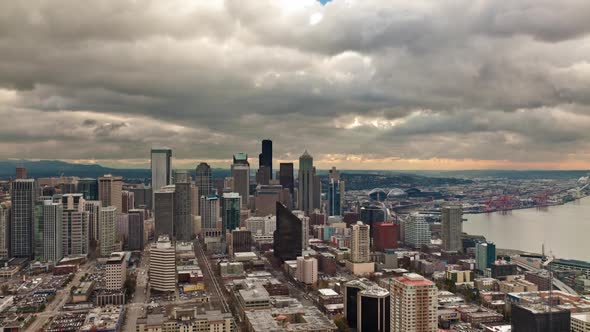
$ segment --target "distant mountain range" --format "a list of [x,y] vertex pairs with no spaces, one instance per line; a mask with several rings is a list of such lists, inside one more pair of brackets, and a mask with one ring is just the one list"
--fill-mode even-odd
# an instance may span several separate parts
[[[476,170],[454,171],[379,171],[357,170],[343,170],[342,175],[356,176],[365,174],[370,178],[377,176],[391,177],[402,182],[407,181],[417,183],[422,182],[420,178],[444,178],[448,179],[457,178],[469,179],[478,178],[534,179],[566,179],[579,178],[590,174],[589,170],[574,170],[570,171],[550,170],[533,170],[527,171],[505,170]],[[149,179],[151,175],[150,169],[130,169],[105,167],[97,164],[83,164],[71,163],[55,160],[42,160],[38,161],[24,160],[6,160],[0,162],[0,179],[8,179],[15,176],[15,170],[17,166],[23,166],[27,168],[27,172],[30,177],[59,177],[60,175],[96,178],[105,174],[110,174],[122,176],[127,179]],[[214,178],[222,178],[231,174],[229,169],[216,168],[211,170]],[[318,173],[323,177],[327,176],[327,170],[319,170]],[[194,169],[189,172],[194,176],[196,171]]]
[[26,168],[28,176],[36,178],[41,177],[58,177],[63,174],[65,176],[91,177],[94,178],[107,174],[119,175],[128,178],[141,178],[150,177],[150,171],[147,169],[122,169],[110,168],[95,164],[77,164],[54,160],[42,160],[38,161],[20,160],[9,160],[5,161],[0,161],[0,178],[6,179],[15,176],[15,170],[17,166],[22,166]]

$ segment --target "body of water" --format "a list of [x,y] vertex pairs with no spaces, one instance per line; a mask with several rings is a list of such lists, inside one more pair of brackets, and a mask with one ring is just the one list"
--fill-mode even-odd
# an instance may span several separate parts
[[550,251],[558,258],[574,259],[590,261],[590,196],[567,204],[539,209],[528,209],[512,211],[504,214],[500,213],[465,215],[466,220],[463,224],[463,231],[475,235],[483,235],[490,241],[495,242],[498,248],[513,249],[540,253],[543,242],[545,246],[546,255]]

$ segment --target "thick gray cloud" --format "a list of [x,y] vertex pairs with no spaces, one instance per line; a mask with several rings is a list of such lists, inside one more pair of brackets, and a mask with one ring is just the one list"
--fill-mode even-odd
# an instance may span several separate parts
[[176,157],[188,160],[229,159],[233,152],[243,151],[257,157],[260,138],[273,138],[278,158],[294,159],[307,147],[317,158],[347,165],[348,160],[360,161],[433,159],[511,161],[515,163],[590,164],[590,103],[588,88],[590,84],[590,3],[582,0],[451,1],[335,0],[324,6],[313,0],[201,1],[24,1],[0,2],[0,158],[41,158],[121,160],[120,164],[146,161],[151,144],[172,146]]

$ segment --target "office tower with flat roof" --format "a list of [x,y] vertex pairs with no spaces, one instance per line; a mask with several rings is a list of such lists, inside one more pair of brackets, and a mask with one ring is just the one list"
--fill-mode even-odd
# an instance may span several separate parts
[[116,207],[116,213],[122,213],[122,188],[123,178],[120,176],[115,176],[108,174],[98,178],[98,185],[99,199],[101,202],[103,207],[112,206]]
[[174,292],[176,288],[177,273],[176,272],[176,250],[168,236],[163,235],[158,237],[157,241],[150,249],[149,275],[150,283],[150,288],[153,290],[163,292]]
[[135,208],[134,197],[134,193],[130,191],[125,190],[123,191],[122,192],[122,209],[123,209],[122,213],[128,213],[129,210]]
[[11,202],[1,202],[0,205],[0,259],[6,259],[10,257],[10,233],[11,211]]
[[448,205],[442,207],[441,211],[442,231],[442,248],[447,251],[456,251],[458,252],[462,250],[462,242],[461,238],[462,230],[462,205]]
[[165,186],[172,184],[172,166],[171,168],[172,151],[170,148],[164,147],[160,147],[156,148],[151,148],[151,186],[154,190],[154,192],[160,189]]
[[117,208],[113,206],[106,207],[102,207],[100,210],[99,235],[100,255],[103,257],[109,257],[113,251],[116,241],[116,224]]
[[25,167],[21,166],[17,166],[16,169],[16,179],[26,179],[27,177],[27,170]]
[[322,199],[321,195],[322,191],[322,183],[319,174],[315,174],[314,176],[313,183],[313,210],[312,212],[322,208]]
[[316,207],[317,197],[320,193],[316,192],[319,187],[314,183],[317,181],[315,168],[313,165],[313,158],[306,150],[299,160],[299,175],[298,179],[299,187],[298,192],[299,196],[298,203],[298,209],[303,211],[308,214],[314,211],[314,209],[319,208],[319,203]]
[[175,169],[173,173],[173,184],[180,183],[191,183],[192,179],[190,175],[188,170],[184,169]]
[[[140,209],[133,209],[129,210],[128,217],[128,250],[133,251],[143,251],[145,242],[144,235],[144,218],[145,214],[144,210]],[[192,229],[191,232],[192,235]]]
[[366,225],[359,221],[354,225],[352,226],[351,239],[351,261],[354,263],[365,263],[370,262],[370,226]]
[[375,223],[373,226],[373,247],[374,251],[379,252],[383,252],[387,249],[394,249],[398,248],[399,230],[399,224],[393,223],[383,222],[381,223]]
[[318,280],[318,262],[316,258],[306,256],[306,257],[300,255],[297,259],[296,279],[301,282],[307,285],[315,285]]
[[85,199],[83,198],[83,194],[79,193],[68,193],[70,194],[65,194],[61,195],[61,202],[63,206],[64,210],[83,210],[84,202],[85,204]]
[[227,234],[231,234],[231,238],[228,242],[231,246],[231,251],[230,249],[231,254],[241,252],[248,252],[252,251],[252,235],[251,231],[241,228],[243,229],[235,229],[232,230]]
[[153,209],[153,198],[152,191],[151,187],[137,187],[135,188],[129,188],[128,191],[132,192],[134,196],[134,208],[140,208]]
[[34,179],[17,179],[11,183],[11,201],[12,205],[11,222],[11,256],[21,258],[33,258],[33,215],[36,198],[37,188]]
[[43,248],[44,234],[44,201],[47,200],[57,204],[61,204],[61,196],[55,195],[51,197],[47,196],[42,196],[38,197],[33,210],[33,252],[33,259],[38,260],[43,260],[44,246]]
[[254,199],[254,211],[256,216],[262,216],[273,215],[276,211],[276,202],[281,202],[286,203],[282,198],[283,191],[282,186],[278,185],[258,185],[256,191]]
[[476,243],[476,269],[482,273],[494,263],[496,259],[496,247],[494,243],[490,242],[485,242],[481,243]]
[[199,206],[200,202],[200,196],[199,190],[195,183],[191,183],[191,209],[193,217],[193,218],[200,215],[200,210]]
[[192,208],[192,192],[190,180],[190,177],[186,171],[176,171],[176,179],[174,197],[174,217],[173,236],[176,241],[190,241],[192,238],[193,219]]
[[291,194],[292,195],[294,195],[294,164],[292,163],[280,163],[279,177],[280,185],[284,187],[282,188],[287,188]]
[[360,291],[357,296],[357,306],[358,310],[357,315],[357,324],[356,328],[358,332],[367,332],[371,331],[380,332],[390,332],[390,318],[391,312],[389,291],[378,286],[374,286]]
[[88,255],[88,224],[89,214],[87,211],[75,209],[63,209],[63,216],[62,234],[63,254],[64,256],[77,255]]
[[175,206],[174,202],[175,194],[175,185],[170,185],[162,188],[154,192],[154,218],[155,222],[154,237],[156,238],[162,235],[168,235],[171,239],[174,235],[174,220],[175,212],[174,210]]
[[127,262],[125,258],[126,254],[123,252],[117,252],[112,254],[107,260],[105,266],[105,289],[117,291],[122,289],[126,280],[127,268]]
[[239,194],[242,199],[241,203],[243,209],[247,208],[249,200],[249,195],[250,171],[250,167],[247,154],[243,153],[238,153],[233,156],[233,163],[231,166],[231,174],[234,179],[234,183],[235,191]]
[[342,201],[344,197],[344,182],[338,179],[330,178],[328,188],[328,216],[342,216]]
[[576,329],[572,329],[572,313],[567,309],[551,307],[544,303],[540,304],[511,304],[511,325],[512,331],[521,332],[561,332],[576,331]]
[[220,234],[222,228],[219,222],[219,216],[220,204],[218,196],[214,195],[207,196],[201,196],[200,206],[201,208],[201,213],[202,231],[206,234]]
[[36,244],[35,259],[45,261],[59,262],[65,255],[63,249],[63,207],[62,203],[53,202],[52,200],[45,200],[41,202],[38,202],[37,207],[41,212],[36,214],[36,223],[37,233],[36,240],[42,242]]
[[224,193],[221,200],[222,228],[222,233],[224,234],[229,231],[235,230],[235,229],[240,227],[240,220],[241,198],[238,193]]
[[93,178],[84,178],[78,180],[77,185],[77,192],[82,193],[85,200],[99,200],[98,191],[98,180]]
[[263,141],[262,139],[262,152],[260,156],[260,168],[265,167],[268,171],[269,180],[273,179],[272,178],[273,162],[273,144],[272,140],[268,139],[264,139]]
[[268,185],[270,182],[270,170],[265,166],[260,166],[256,173],[256,184],[261,185]]
[[273,236],[274,240],[273,244],[274,256],[282,261],[290,260],[294,260],[302,254],[303,229],[301,220],[281,203],[277,201],[276,206],[276,229]]
[[438,290],[432,281],[426,279],[422,276],[414,273],[409,273],[391,280],[390,285],[391,306],[390,321],[392,332],[438,332],[438,319],[437,315],[438,301]]
[[100,201],[85,201],[84,204],[83,209],[88,212],[88,233],[90,244],[90,248],[98,243],[99,237],[100,231],[99,233],[100,217],[100,212],[102,205]]
[[429,245],[431,240],[431,234],[430,225],[423,216],[417,214],[413,214],[404,223],[404,241],[407,246],[418,249],[425,245]]

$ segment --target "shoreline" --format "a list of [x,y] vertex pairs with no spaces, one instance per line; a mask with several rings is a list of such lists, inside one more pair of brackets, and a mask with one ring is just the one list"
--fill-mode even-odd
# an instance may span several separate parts
[[495,210],[489,211],[475,212],[469,211],[471,212],[464,212],[464,215],[477,215],[481,214],[502,213],[509,213],[516,210],[539,209],[543,209],[551,207],[560,206],[562,206],[571,203],[590,197],[590,195],[586,195],[579,198],[566,202],[549,204],[541,206],[519,207],[512,208],[507,210]]

